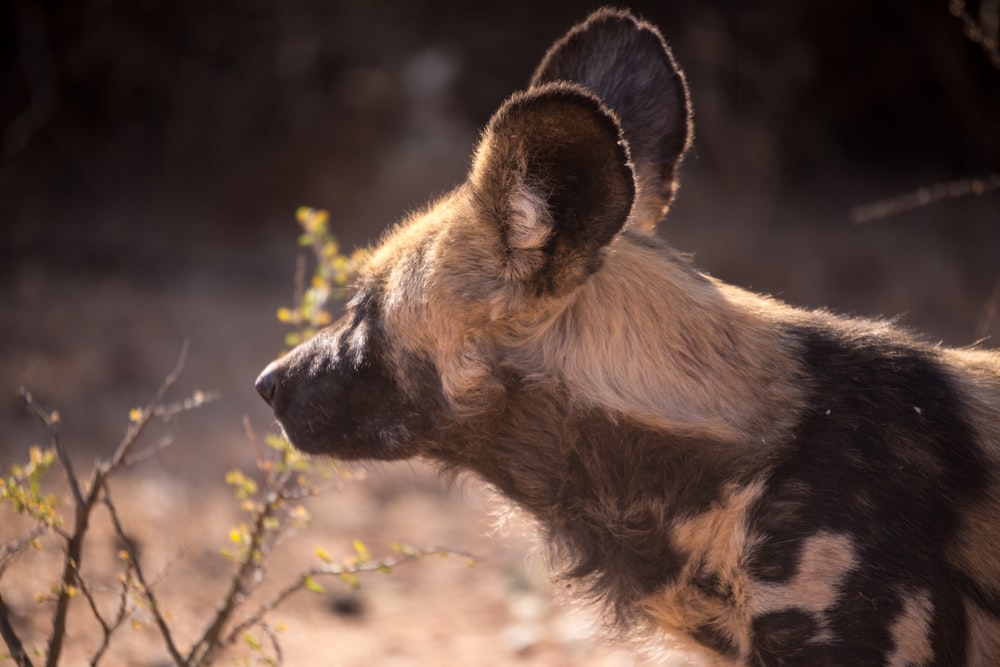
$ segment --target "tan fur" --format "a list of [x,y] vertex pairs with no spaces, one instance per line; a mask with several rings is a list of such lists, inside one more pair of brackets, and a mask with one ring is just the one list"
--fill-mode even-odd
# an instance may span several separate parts
[[[1000,356],[993,351],[974,349],[951,350],[945,349],[942,354],[949,364],[956,369],[956,379],[966,394],[968,414],[980,435],[980,445],[994,461],[1000,463]],[[1000,533],[995,529],[1000,515],[1000,484],[994,483],[982,501],[970,508],[963,518],[959,535],[952,550],[952,557],[961,569],[970,573],[980,581],[1000,582]],[[993,594],[1000,594],[1000,589],[995,589]]]
[[[854,319],[799,309],[715,280],[648,233],[673,197],[677,168],[691,139],[685,82],[656,30],[623,12],[603,10],[552,48],[528,92],[513,95],[486,128],[467,182],[406,220],[384,238],[359,273],[357,294],[344,319],[263,372],[256,385],[298,447],[348,458],[427,456],[448,471],[473,471],[537,517],[568,577],[578,579],[624,634],[652,628],[713,664],[806,664],[880,653],[879,664],[906,667],[953,661],[965,650],[971,665],[995,665],[1000,649],[1000,355],[981,349],[951,350],[923,343],[886,321]],[[675,122],[658,122],[666,106]]]
[[996,657],[1000,655],[1000,620],[984,611],[972,602],[967,600],[965,604],[965,608],[970,628],[967,652],[967,664],[971,667],[996,667]]
[[[749,604],[753,584],[745,577],[744,562],[754,543],[746,528],[747,510],[763,491],[763,481],[732,489],[726,501],[699,515],[685,519],[674,526],[671,532],[677,546],[689,556],[688,565],[676,582],[645,600],[643,606],[658,628],[669,634],[689,634],[704,626],[710,626],[725,636],[745,657],[750,651],[750,615]],[[706,575],[715,576],[724,595],[707,593],[695,583]]]
[[[778,352],[783,346],[778,333],[731,297],[731,291],[695,273],[682,259],[664,263],[662,251],[636,242],[624,235],[613,247],[604,269],[584,285],[560,322],[539,345],[551,369],[558,365],[581,400],[628,415],[649,425],[681,432],[697,431],[721,440],[767,443],[788,428],[800,395],[795,385],[797,370],[786,355]],[[762,406],[779,401],[792,407],[785,422],[759,422]],[[590,314],[601,311],[602,316],[595,322]],[[581,320],[590,320],[587,326],[579,326]]]
[[[364,270],[362,280],[387,280],[389,300],[384,304],[387,328],[398,349],[429,351],[441,373],[444,392],[457,414],[470,415],[486,409],[501,389],[495,383],[495,369],[501,359],[531,379],[558,378],[578,403],[606,410],[658,429],[728,442],[759,443],[764,453],[768,443],[783,440],[794,424],[801,400],[801,374],[777,325],[797,321],[821,322],[832,329],[859,325],[822,313],[808,313],[717,281],[693,270],[684,258],[659,245],[626,232],[610,245],[602,269],[576,290],[559,297],[539,297],[520,290],[518,274],[502,264],[499,239],[492,227],[469,217],[460,190],[398,228],[381,246]],[[755,542],[744,526],[744,512],[760,491],[760,484],[735,490],[726,504],[674,526],[677,544],[716,574],[736,604],[707,595],[691,582],[698,573],[688,570],[676,583],[642,603],[652,621],[661,631],[678,636],[708,624],[728,638],[746,659],[751,645],[750,617],[757,614],[794,608],[813,614],[822,628],[823,613],[836,601],[840,583],[856,562],[855,548],[848,536],[820,533],[807,540],[798,574],[787,584],[773,585],[749,580],[739,573],[741,562]],[[975,350],[940,350],[967,395],[969,415],[995,460],[1000,460],[1000,374],[995,353]],[[1000,581],[1000,550],[993,527],[1000,512],[1000,487],[966,515],[953,559],[980,581]],[[922,638],[930,611],[921,597],[911,595],[893,629],[897,644],[892,664],[921,664],[930,648]],[[513,237],[521,250],[545,242],[546,216],[531,192],[521,191],[512,206],[518,217]],[[969,649],[990,656],[993,640],[980,635]],[[887,322],[864,323],[871,332],[895,335]],[[775,420],[774,404],[785,407]],[[993,623],[979,616],[981,627]]]
[[750,606],[754,615],[793,609],[811,613],[821,629],[821,635],[814,640],[821,641],[832,639],[825,629],[826,622],[825,614],[838,601],[841,585],[844,579],[858,563],[853,542],[847,535],[838,535],[823,531],[808,538],[805,542],[797,574],[790,582],[781,584],[770,584],[758,582],[754,585]]
[[916,592],[904,598],[903,609],[891,627],[891,633],[895,647],[887,662],[887,667],[924,667],[933,660],[934,654],[930,641],[931,622],[933,611],[933,605],[926,592]]
[[[454,403],[469,405],[468,392],[480,393],[491,363],[482,352],[501,354],[529,377],[561,377],[580,402],[627,415],[651,426],[732,441],[749,439],[763,443],[780,438],[795,419],[795,406],[801,399],[796,368],[772,322],[788,308],[698,275],[680,256],[671,262],[663,262],[663,248],[654,248],[625,234],[613,243],[604,267],[568,298],[534,299],[528,312],[517,307],[528,297],[500,281],[485,279],[497,263],[484,248],[483,235],[473,236],[477,224],[467,222],[470,232],[438,230],[432,248],[447,241],[451,251],[443,264],[431,260],[420,279],[437,283],[442,296],[420,306],[395,304],[393,323],[401,341],[425,343],[445,370],[445,390]],[[494,285],[485,300],[469,300],[453,287],[475,281]],[[789,405],[783,420],[761,420],[765,405]],[[458,263],[476,275],[452,277],[450,267]],[[603,313],[597,321],[589,316],[593,312]]]

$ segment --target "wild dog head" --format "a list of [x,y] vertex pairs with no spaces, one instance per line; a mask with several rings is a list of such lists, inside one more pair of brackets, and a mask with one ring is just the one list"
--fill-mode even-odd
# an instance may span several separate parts
[[454,426],[501,416],[510,388],[525,383],[566,385],[562,365],[573,361],[554,329],[566,327],[577,294],[601,271],[624,233],[638,236],[650,233],[673,199],[678,168],[692,137],[686,83],[657,29],[625,12],[602,9],[553,45],[532,77],[530,87],[507,100],[488,123],[476,148],[467,182],[398,224],[372,253],[359,272],[343,318],[265,369],[257,381],[257,389],[270,405],[291,441],[305,451],[345,458],[397,459],[439,449]]

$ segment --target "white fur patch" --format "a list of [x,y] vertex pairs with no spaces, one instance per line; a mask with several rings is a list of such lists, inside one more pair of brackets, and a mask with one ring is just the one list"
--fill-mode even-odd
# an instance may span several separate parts
[[514,190],[510,198],[510,214],[507,221],[508,225],[508,233],[507,240],[509,247],[513,250],[538,249],[544,245],[553,231],[553,224],[547,209],[546,202],[536,193],[523,185]]

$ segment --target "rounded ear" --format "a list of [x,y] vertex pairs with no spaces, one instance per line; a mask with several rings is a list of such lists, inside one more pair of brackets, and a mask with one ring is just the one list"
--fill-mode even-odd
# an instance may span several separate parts
[[475,157],[469,182],[476,214],[498,225],[504,254],[504,277],[538,293],[560,293],[578,285],[600,267],[604,248],[617,235],[630,215],[635,194],[634,176],[627,147],[616,119],[594,95],[575,85],[559,82],[514,95],[496,112],[484,132]]
[[630,147],[639,187],[633,225],[650,233],[666,212],[676,192],[678,167],[691,144],[693,133],[692,112],[686,81],[658,29],[627,11],[606,8],[594,12],[582,23],[573,28],[550,48],[532,77],[531,87],[541,86],[554,81],[567,81],[579,84],[593,92],[619,119]]

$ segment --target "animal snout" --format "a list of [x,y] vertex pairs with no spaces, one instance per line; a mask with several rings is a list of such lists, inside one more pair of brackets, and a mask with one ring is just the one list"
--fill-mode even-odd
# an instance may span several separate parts
[[271,362],[259,375],[255,382],[255,388],[262,398],[268,405],[273,407],[273,403],[279,382],[280,369],[278,367],[276,362]]

